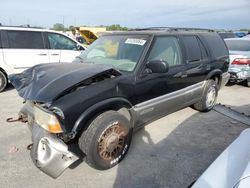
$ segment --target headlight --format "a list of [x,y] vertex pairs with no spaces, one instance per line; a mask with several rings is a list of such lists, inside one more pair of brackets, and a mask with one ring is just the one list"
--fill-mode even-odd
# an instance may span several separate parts
[[64,131],[62,129],[60,123],[55,115],[49,113],[35,106],[34,109],[34,119],[36,123],[46,130],[52,133],[60,133]]

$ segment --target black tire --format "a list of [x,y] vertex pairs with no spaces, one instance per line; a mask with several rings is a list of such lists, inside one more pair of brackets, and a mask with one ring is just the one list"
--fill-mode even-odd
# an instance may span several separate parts
[[215,81],[213,80],[208,80],[205,86],[203,94],[201,100],[192,106],[197,110],[203,112],[207,112],[211,110],[214,106],[215,105],[218,93],[218,87]]
[[245,81],[245,85],[246,87],[250,87],[250,78]]
[[86,131],[83,132],[79,139],[79,146],[82,151],[86,154],[86,161],[90,166],[100,170],[103,170],[111,168],[120,162],[125,156],[129,148],[131,142],[133,130],[128,120],[122,115],[115,111],[106,111],[95,118],[90,124]]
[[7,84],[7,78],[5,74],[1,71],[0,72],[0,92],[1,92],[6,88]]

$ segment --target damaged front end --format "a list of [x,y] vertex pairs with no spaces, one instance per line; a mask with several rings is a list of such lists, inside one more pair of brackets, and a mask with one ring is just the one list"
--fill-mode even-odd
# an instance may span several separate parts
[[[62,174],[65,169],[78,160],[78,156],[73,153],[74,152],[69,151],[67,144],[64,143],[62,139],[60,139],[59,135],[62,130],[59,129],[56,124],[57,123],[55,119],[57,117],[45,111],[46,110],[30,101],[26,101],[25,105],[23,107],[19,113],[19,119],[26,120],[22,122],[28,122],[28,125],[32,133],[32,139],[31,156],[32,160],[36,167],[51,177],[56,178]],[[46,124],[48,125],[46,129]]]
[[[69,130],[65,128],[75,122],[69,117],[64,117],[64,113],[62,109],[53,104],[57,102],[65,96],[66,97],[73,93],[107,79],[111,79],[122,74],[110,66],[79,63],[61,64],[41,64],[28,69],[21,74],[11,75],[9,78],[11,82],[16,89],[20,97],[24,98],[25,103],[19,114],[19,118],[15,120],[11,119],[8,119],[9,122],[18,121],[27,122],[32,133],[32,139],[33,145],[31,149],[31,157],[34,163],[41,171],[54,178],[58,177],[63,171],[78,159],[78,156],[71,151],[69,149],[67,142],[72,139]],[[65,109],[69,111],[74,110],[74,103]],[[73,101],[78,105],[80,98]],[[71,119],[71,121],[66,122],[66,119]],[[61,100],[61,104],[66,101]],[[70,103],[71,100],[65,100]],[[72,109],[67,109],[72,107]]]

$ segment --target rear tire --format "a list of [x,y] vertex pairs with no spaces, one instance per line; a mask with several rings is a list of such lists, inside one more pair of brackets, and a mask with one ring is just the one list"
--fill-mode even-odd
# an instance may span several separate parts
[[0,72],[0,92],[1,92],[6,88],[7,84],[7,78],[5,74],[1,71]]
[[250,78],[245,81],[245,86],[250,87]]
[[86,154],[86,161],[90,166],[100,170],[103,170],[111,168],[120,162],[125,156],[129,148],[131,142],[132,134],[132,128],[128,120],[122,115],[115,111],[106,111],[95,118],[90,124],[86,131],[83,132],[79,139],[79,146],[82,151]]
[[204,89],[204,91],[201,100],[192,106],[197,110],[203,112],[207,112],[211,110],[214,106],[215,105],[218,93],[218,87],[215,81],[213,80],[208,80]]

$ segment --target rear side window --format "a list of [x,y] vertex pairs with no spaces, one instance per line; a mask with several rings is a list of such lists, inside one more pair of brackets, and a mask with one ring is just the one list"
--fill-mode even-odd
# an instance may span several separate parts
[[216,33],[213,33],[204,35],[202,36],[205,38],[206,42],[209,46],[210,50],[211,50],[214,57],[217,58],[228,56],[228,51],[226,46],[222,38]]
[[[206,55],[206,52],[203,46],[196,36],[184,36],[182,37],[186,51],[187,58],[188,62],[192,62],[199,61],[203,58],[201,57]],[[200,49],[203,48],[202,50]],[[203,52],[203,56],[202,54]]]
[[229,49],[229,50],[234,51],[250,51],[250,40],[225,40],[226,43]]
[[25,31],[7,31],[7,36],[8,40],[9,48],[22,49],[44,49],[44,44],[42,34],[41,32]]

